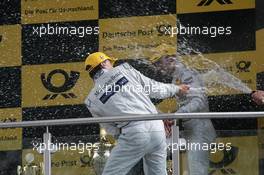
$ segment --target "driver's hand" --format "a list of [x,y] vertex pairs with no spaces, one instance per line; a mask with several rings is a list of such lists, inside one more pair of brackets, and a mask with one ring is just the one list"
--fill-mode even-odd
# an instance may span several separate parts
[[179,84],[180,92],[179,93],[183,95],[187,94],[190,88],[190,86],[185,84],[181,84],[180,86]]
[[166,137],[169,138],[172,134],[172,128],[171,128],[174,124],[174,120],[163,120],[164,124],[165,131],[166,133]]
[[252,97],[253,101],[259,105],[263,105],[264,103],[264,91],[261,91],[259,90],[255,92],[252,94]]

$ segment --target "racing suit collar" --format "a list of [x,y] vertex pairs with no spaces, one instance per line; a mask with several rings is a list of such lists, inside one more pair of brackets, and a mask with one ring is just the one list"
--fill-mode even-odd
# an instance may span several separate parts
[[94,79],[95,81],[103,75],[105,73],[110,71],[106,69],[101,69],[95,74]]

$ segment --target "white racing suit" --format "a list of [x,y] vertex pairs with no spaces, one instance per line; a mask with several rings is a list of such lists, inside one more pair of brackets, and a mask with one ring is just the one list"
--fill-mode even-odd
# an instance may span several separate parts
[[[95,85],[86,99],[85,103],[94,117],[102,117],[123,115],[144,114],[156,114],[158,113],[150,98],[155,98],[162,99],[175,96],[179,91],[179,87],[173,84],[165,84],[157,82],[146,77],[126,63],[125,63],[107,71],[101,71],[95,75]],[[105,128],[107,132],[113,135],[119,135],[117,145],[112,150],[109,158],[104,168],[103,175],[126,175],[132,167],[137,164],[137,162],[143,158],[144,166],[144,171],[146,175],[166,175],[166,159],[167,155],[166,148],[166,140],[163,122],[160,119],[155,121],[118,122],[114,123],[102,123],[101,126]],[[121,134],[119,132],[121,128]]]
[[[175,72],[173,76],[174,77],[173,82],[180,82],[181,84],[185,84],[190,85],[191,89],[187,95],[183,97],[180,97],[179,101],[181,102],[177,113],[200,112],[208,112],[209,108],[208,104],[207,97],[203,89],[204,87],[202,80],[200,78],[199,73],[194,70],[189,69],[180,62],[181,61],[176,60],[176,67]],[[181,136],[185,138],[187,142],[192,143],[200,143],[202,148],[203,143],[209,144],[215,141],[216,134],[215,130],[210,119],[183,119],[183,123],[184,131]],[[209,151],[206,151],[190,149],[187,152],[188,167],[189,171],[189,175],[208,175],[209,163]],[[193,92],[192,89],[197,89]]]

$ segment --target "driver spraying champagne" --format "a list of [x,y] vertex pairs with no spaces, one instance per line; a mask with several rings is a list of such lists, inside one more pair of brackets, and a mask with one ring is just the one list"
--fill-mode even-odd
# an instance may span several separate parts
[[[169,75],[173,77],[172,83],[181,83],[189,85],[191,87],[188,94],[183,96],[179,96],[178,100],[179,102],[179,107],[177,113],[205,112],[209,111],[208,103],[203,82],[199,75],[200,74],[196,71],[188,68],[177,58],[176,53],[176,48],[170,45],[162,44],[157,47],[154,51],[154,53],[150,59],[150,60],[156,68],[157,70],[161,72],[161,76],[167,76]],[[188,143],[192,144],[198,144],[203,145],[203,143],[210,144],[215,140],[216,134],[215,130],[212,123],[210,119],[183,119],[182,122],[184,129],[182,136],[186,139]],[[188,149],[187,152],[187,159],[188,163],[189,175],[208,175],[209,163],[209,150],[193,149]],[[174,122],[168,120],[164,122],[166,131],[171,131],[170,128]],[[170,133],[167,134],[170,136]]]
[[[158,113],[150,98],[162,99],[172,97],[176,95],[184,96],[189,91],[189,86],[185,85],[166,84],[155,81],[143,75],[128,64],[126,63],[113,67],[114,59],[101,52],[96,52],[88,56],[85,62],[86,69],[94,82],[94,86],[85,101],[86,106],[93,116],[94,117],[103,117],[124,115],[147,114],[156,114]],[[166,175],[166,159],[167,155],[166,148],[166,137],[162,120],[157,120],[153,121],[139,121],[125,122],[101,123],[101,126],[105,128],[108,133],[114,136],[119,135],[116,146],[112,150],[103,171],[103,175],[126,175],[137,163],[137,162],[143,158],[144,166],[144,173],[147,175]]]

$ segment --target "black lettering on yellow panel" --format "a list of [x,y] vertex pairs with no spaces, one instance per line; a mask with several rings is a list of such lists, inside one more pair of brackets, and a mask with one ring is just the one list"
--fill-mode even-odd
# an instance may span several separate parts
[[21,8],[22,24],[46,23],[51,22],[72,21],[89,20],[94,19],[98,19],[98,0],[76,0],[72,1],[64,0],[60,0],[56,1],[52,0],[21,0]]
[[[8,129],[4,128],[5,129],[0,129],[0,151],[15,150],[19,150],[23,147],[21,147],[22,143],[22,129],[20,128],[12,128]],[[8,108],[4,109],[0,109],[0,123],[14,122],[18,122],[22,120],[22,113],[21,108]]]
[[117,58],[142,58],[148,57],[153,55],[153,49],[162,43],[168,43],[166,44],[176,45],[176,35],[171,37],[168,30],[173,26],[176,26],[176,15],[162,15],[158,16],[141,16],[124,18],[102,19],[99,22],[100,29],[99,44],[99,50],[104,52]]
[[[91,149],[98,149],[98,142],[90,142],[88,141],[84,143],[82,142],[85,141],[80,138],[80,143],[76,142],[71,142],[69,136],[69,140],[65,142],[60,142],[56,143],[53,142],[54,146],[57,143],[57,145],[61,145],[60,149],[55,152],[57,153],[52,154],[52,164],[51,162],[52,174],[55,175],[67,174],[82,175],[84,171],[85,172],[89,174],[94,174],[95,170],[94,169],[91,165],[92,161],[91,157],[92,153]],[[38,153],[36,150],[30,149],[23,149],[22,157],[23,157],[22,161],[23,165],[27,164],[25,157],[28,155],[33,155],[35,160],[31,163],[39,165],[43,160],[43,155]],[[76,149],[74,149],[75,144],[76,145]],[[58,141],[62,141],[60,140],[55,140]]]

